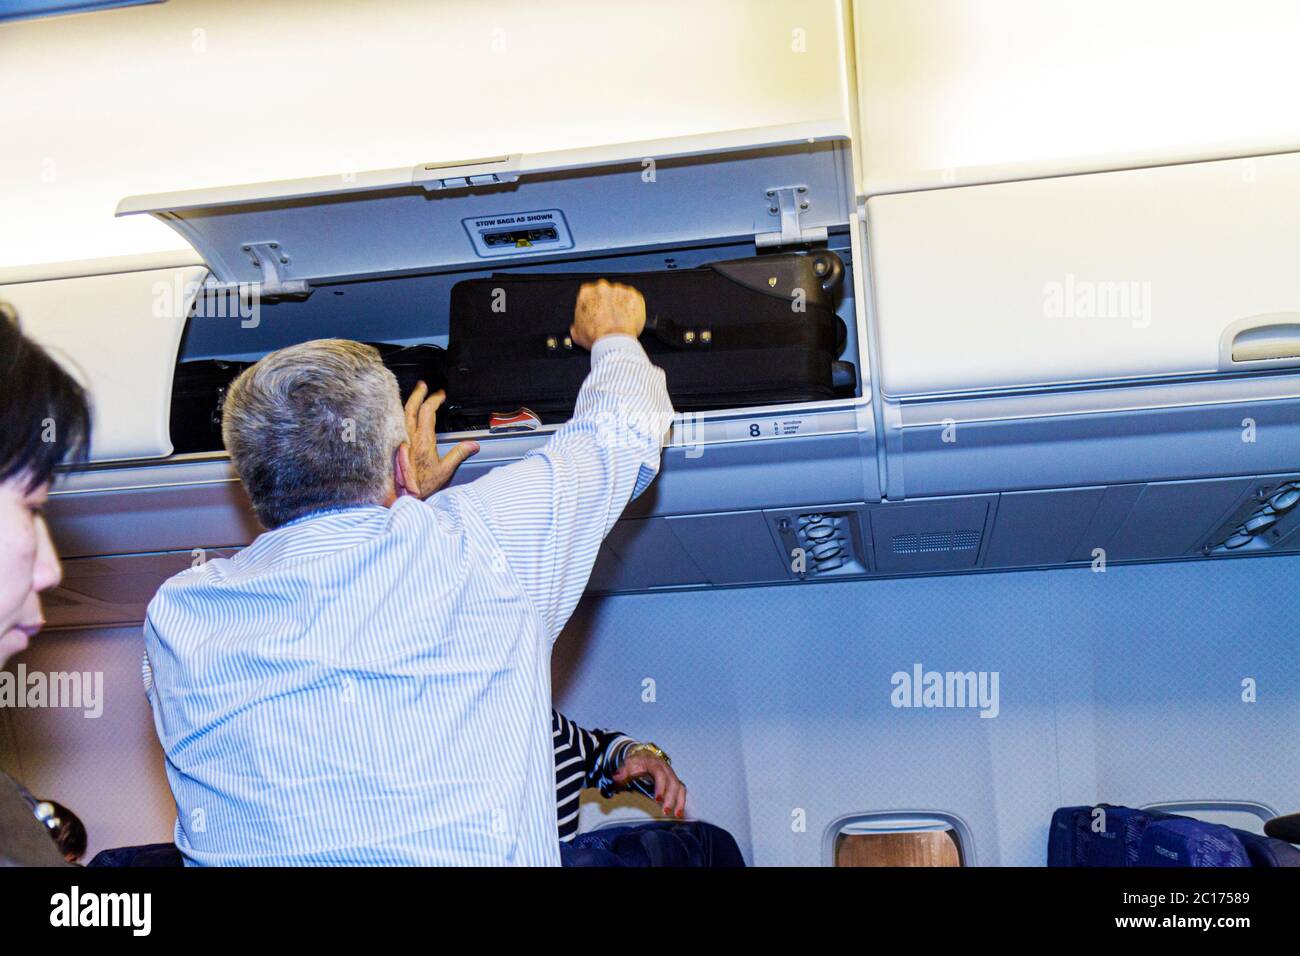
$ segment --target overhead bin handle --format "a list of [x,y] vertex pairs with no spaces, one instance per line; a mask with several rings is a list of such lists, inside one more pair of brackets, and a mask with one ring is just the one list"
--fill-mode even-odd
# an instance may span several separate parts
[[1283,312],[1250,316],[1231,323],[1223,333],[1220,344],[1220,366],[1221,370],[1300,366],[1300,312]]
[[412,184],[421,186],[428,191],[462,188],[466,189],[515,182],[519,179],[522,154],[510,154],[500,156],[420,164],[412,170]]

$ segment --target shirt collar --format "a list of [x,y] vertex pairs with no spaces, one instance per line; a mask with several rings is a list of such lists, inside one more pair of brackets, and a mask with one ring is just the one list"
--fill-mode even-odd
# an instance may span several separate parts
[[359,504],[328,506],[306,513],[277,527],[274,531],[295,526],[315,518],[352,511],[367,510],[387,510],[384,506],[372,503],[357,503]]
[[[322,535],[326,538],[343,526],[349,526],[369,516],[388,513],[389,509],[379,504],[357,504],[322,508],[300,516],[273,529],[265,531],[233,557],[234,565],[248,570],[267,558],[274,561],[288,553],[306,546],[310,542],[318,542],[313,547],[320,548]],[[341,523],[336,519],[346,519]]]

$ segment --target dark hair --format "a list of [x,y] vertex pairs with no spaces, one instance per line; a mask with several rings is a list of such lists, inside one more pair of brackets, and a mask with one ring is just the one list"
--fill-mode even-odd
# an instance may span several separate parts
[[83,461],[88,448],[90,433],[90,413],[86,390],[40,346],[22,334],[15,312],[6,303],[0,303],[0,407],[0,482],[25,475],[29,492],[51,478],[56,467],[62,460]]

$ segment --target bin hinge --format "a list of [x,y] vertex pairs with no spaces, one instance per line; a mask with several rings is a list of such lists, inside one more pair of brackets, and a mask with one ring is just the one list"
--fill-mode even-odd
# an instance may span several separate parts
[[810,200],[806,184],[768,188],[765,193],[769,216],[780,216],[780,232],[755,233],[756,247],[763,248],[827,241],[827,227],[804,227],[801,222],[801,214],[810,207]]
[[241,244],[241,249],[249,258],[253,265],[261,269],[262,281],[249,284],[254,292],[262,297],[303,296],[309,295],[311,291],[307,281],[303,279],[288,279],[285,275],[285,268],[291,261],[285,250],[278,241],[265,241]]

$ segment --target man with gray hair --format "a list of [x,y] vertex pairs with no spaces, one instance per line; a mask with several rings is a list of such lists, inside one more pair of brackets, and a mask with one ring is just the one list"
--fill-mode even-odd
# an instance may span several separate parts
[[657,473],[663,438],[673,414],[662,371],[652,365],[637,341],[645,320],[644,300],[634,289],[603,281],[582,286],[577,300],[571,338],[592,353],[592,367],[572,417],[544,446],[469,483],[440,491],[478,446],[467,441],[438,456],[434,417],[443,397],[419,385],[403,408],[395,379],[369,346],[341,340],[311,341],[270,354],[237,378],[227,395],[223,427],[225,444],[266,532],[231,559],[210,560],[167,580],[150,605],[145,626],[145,682],[178,811],[175,842],[191,865],[558,864],[551,727],[551,647],[585,588],[598,548],[625,506]]

